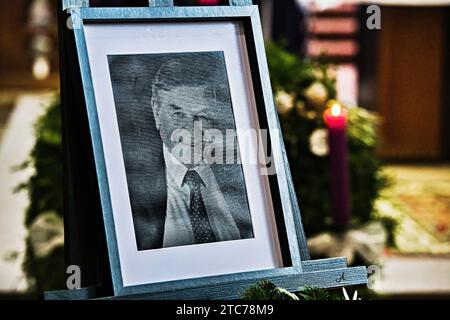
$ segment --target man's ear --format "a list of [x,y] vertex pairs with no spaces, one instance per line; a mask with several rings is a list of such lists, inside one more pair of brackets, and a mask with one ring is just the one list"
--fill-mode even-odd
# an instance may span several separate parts
[[156,102],[152,98],[151,103],[151,105],[153,112],[155,123],[157,130],[159,130],[160,126],[160,118],[159,109],[160,109]]

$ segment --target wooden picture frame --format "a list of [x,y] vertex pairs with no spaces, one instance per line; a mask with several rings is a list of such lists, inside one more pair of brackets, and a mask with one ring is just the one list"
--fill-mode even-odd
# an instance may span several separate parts
[[[230,6],[212,7],[174,7],[171,1],[150,0],[148,8],[90,8],[86,0],[73,1],[65,0],[62,8],[70,11],[75,39],[89,123],[101,202],[112,282],[113,296],[104,297],[93,294],[92,288],[46,293],[46,299],[82,299],[86,298],[131,299],[232,299],[241,297],[246,288],[262,279],[270,280],[277,285],[293,291],[305,286],[315,286],[325,288],[359,285],[367,283],[366,267],[347,268],[346,258],[339,258],[311,261],[309,255],[294,187],[282,138],[279,121],[273,99],[259,15],[258,7],[245,0],[230,0]],[[86,24],[114,24],[168,22],[213,22],[216,21],[239,21],[244,29],[248,57],[259,123],[270,132],[270,149],[276,169],[276,175],[268,177],[272,194],[278,238],[284,267],[186,279],[126,286],[123,281],[114,219],[109,181],[107,172],[95,91],[86,40],[85,28]]]

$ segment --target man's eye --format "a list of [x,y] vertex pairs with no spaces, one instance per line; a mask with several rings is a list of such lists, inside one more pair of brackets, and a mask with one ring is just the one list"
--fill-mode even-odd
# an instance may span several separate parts
[[180,112],[181,111],[177,111],[173,113],[173,116],[178,118],[182,118],[184,117],[184,113]]

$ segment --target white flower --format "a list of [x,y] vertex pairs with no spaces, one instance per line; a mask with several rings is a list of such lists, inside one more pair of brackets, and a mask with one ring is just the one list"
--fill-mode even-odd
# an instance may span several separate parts
[[284,115],[291,111],[294,106],[294,96],[284,91],[280,91],[276,93],[275,102],[279,113],[280,115]]
[[328,91],[326,87],[320,82],[316,81],[316,82],[312,83],[305,91],[304,93],[305,97],[308,101],[312,105],[317,108],[323,107],[328,99]]
[[328,155],[329,151],[328,134],[328,130],[326,129],[316,129],[311,135],[309,139],[309,145],[311,153],[319,157],[323,157],[327,155]]

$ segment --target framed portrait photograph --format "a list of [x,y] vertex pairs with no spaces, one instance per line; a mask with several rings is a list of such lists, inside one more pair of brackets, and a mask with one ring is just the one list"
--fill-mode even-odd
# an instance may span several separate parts
[[[301,283],[313,284],[318,279],[303,277],[311,268],[297,203],[272,95],[257,6],[201,7],[168,7],[141,8],[72,8],[71,12],[87,108],[105,228],[114,295],[153,298],[221,298],[238,297],[245,286],[252,284],[259,279],[271,279],[282,283],[288,288],[298,288]],[[337,269],[320,279],[331,286],[339,275]],[[356,276],[346,278],[349,284],[362,281]]]

